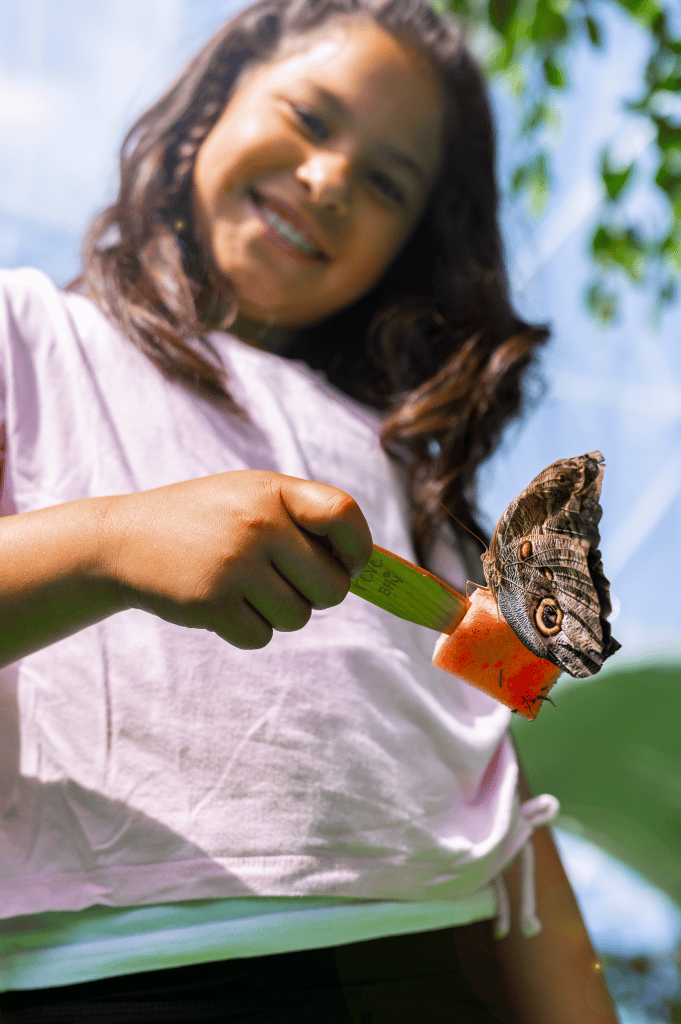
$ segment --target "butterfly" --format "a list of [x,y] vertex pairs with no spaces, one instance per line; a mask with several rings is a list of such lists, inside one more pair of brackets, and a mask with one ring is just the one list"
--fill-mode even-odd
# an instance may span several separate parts
[[600,538],[598,525],[603,513],[599,502],[604,470],[604,458],[598,450],[584,455],[554,462],[541,472],[509,505],[498,522],[489,549],[481,556],[486,580],[501,613],[523,644],[540,658],[550,661],[574,677],[587,678],[598,672],[606,659],[622,647],[612,636],[608,617],[612,611],[608,581],[604,573],[599,549]]

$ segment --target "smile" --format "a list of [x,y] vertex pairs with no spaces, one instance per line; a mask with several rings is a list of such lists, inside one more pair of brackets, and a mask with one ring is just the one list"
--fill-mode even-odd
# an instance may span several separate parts
[[317,248],[307,236],[297,229],[287,220],[271,208],[265,198],[260,196],[255,193],[251,193],[251,198],[260,216],[275,233],[287,243],[299,251],[317,259],[326,259],[325,255]]

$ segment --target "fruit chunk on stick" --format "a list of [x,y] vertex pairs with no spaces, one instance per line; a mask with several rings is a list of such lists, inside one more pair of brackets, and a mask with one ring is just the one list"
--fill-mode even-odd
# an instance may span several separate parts
[[477,687],[530,720],[534,719],[561,671],[557,666],[536,656],[524,646],[499,612],[491,592],[481,589],[475,590],[470,601],[431,573],[377,546],[363,572],[351,585],[351,591],[366,600],[400,617],[438,631],[442,634],[436,644],[433,664]]
[[549,661],[539,658],[524,646],[498,610],[492,592],[481,588],[473,593],[468,611],[452,634],[443,633],[437,641],[432,660],[433,665],[458,676],[506,705],[529,720],[536,718],[540,708],[561,673],[561,669]]

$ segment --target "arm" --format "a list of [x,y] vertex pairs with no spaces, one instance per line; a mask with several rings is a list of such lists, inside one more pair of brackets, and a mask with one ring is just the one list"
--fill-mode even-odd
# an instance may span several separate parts
[[313,608],[326,608],[341,602],[349,589],[350,575],[359,572],[371,553],[371,536],[361,511],[346,493],[330,486],[261,471],[242,471],[211,476],[128,495],[84,499],[0,519],[0,665],[4,665],[125,608],[141,608],[176,624],[211,630],[234,645],[246,649],[263,647],[271,640],[273,630],[297,630],[307,623]]
[[0,664],[4,666],[31,652],[50,644],[125,607],[121,596],[103,570],[99,550],[99,530],[109,507],[109,499],[85,499],[32,512],[2,517],[0,523]]
[[[493,921],[483,921],[458,929],[457,951],[468,980],[478,996],[505,1024],[606,1024],[618,1024],[618,1017],[574,895],[548,827],[538,827],[533,834],[537,914],[544,928],[536,937],[524,938],[518,929],[520,898],[519,872],[517,860],[504,877],[511,906],[511,932],[503,940],[493,939]],[[529,799],[533,794],[520,760],[519,792],[522,800]]]

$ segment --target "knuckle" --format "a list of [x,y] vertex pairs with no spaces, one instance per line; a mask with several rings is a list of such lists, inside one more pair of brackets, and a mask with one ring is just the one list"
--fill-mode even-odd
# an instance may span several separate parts
[[339,519],[345,518],[350,514],[354,513],[357,508],[357,504],[353,498],[345,492],[334,488],[334,492],[330,494],[327,500],[327,505],[328,513],[330,518]]

